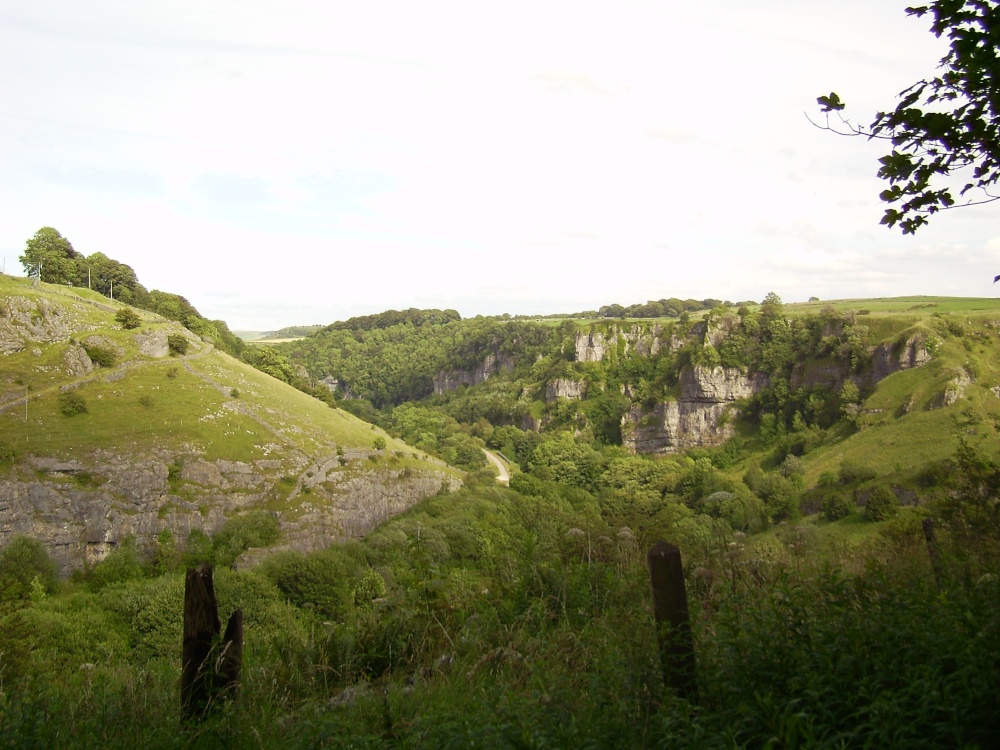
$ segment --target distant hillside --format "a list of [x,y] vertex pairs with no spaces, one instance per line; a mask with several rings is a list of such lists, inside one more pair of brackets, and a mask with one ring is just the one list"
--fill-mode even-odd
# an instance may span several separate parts
[[144,548],[165,531],[182,540],[196,532],[212,533],[228,518],[254,509],[274,513],[283,528],[279,544],[303,549],[324,546],[332,540],[363,532],[382,519],[458,480],[458,473],[342,410],[332,408],[217,350],[178,323],[139,309],[136,328],[126,328],[115,316],[124,307],[90,290],[0,276],[0,545],[21,533],[45,540],[63,567],[97,561],[130,535]]
[[266,342],[285,341],[299,339],[321,330],[325,326],[319,325],[309,325],[307,326],[290,326],[274,331],[259,332],[253,331],[239,331],[233,332],[236,336],[247,342]]

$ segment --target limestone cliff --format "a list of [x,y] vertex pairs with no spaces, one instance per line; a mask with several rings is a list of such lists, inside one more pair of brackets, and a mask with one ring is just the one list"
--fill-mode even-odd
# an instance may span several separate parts
[[439,395],[456,389],[462,385],[472,386],[485,382],[491,377],[503,371],[513,369],[515,362],[513,357],[499,352],[494,351],[485,355],[483,359],[473,368],[438,372],[434,379],[434,394]]
[[363,534],[383,520],[402,511],[445,486],[454,486],[455,480],[433,465],[422,471],[385,467],[371,469],[363,451],[345,451],[343,465],[336,454],[314,461],[300,454],[249,463],[219,459],[210,461],[198,455],[178,456],[165,451],[141,455],[124,455],[100,450],[67,460],[32,455],[0,479],[0,545],[21,534],[43,541],[64,571],[102,560],[124,537],[134,537],[141,548],[149,547],[160,532],[167,528],[181,542],[196,528],[211,536],[231,515],[251,509],[270,509],[280,522],[283,548],[303,551],[327,546],[333,541]]
[[[770,379],[766,373],[756,372],[744,373],[738,369],[717,367],[686,366],[681,370],[679,379],[680,393],[677,399],[655,404],[651,409],[639,404],[633,405],[622,419],[623,445],[634,453],[671,453],[693,448],[719,445],[734,435],[733,421],[738,414],[738,402],[752,396],[769,385]],[[832,360],[807,361],[799,363],[792,372],[791,388],[821,386],[837,391],[847,379],[854,379],[859,385],[871,387],[895,372],[923,365],[931,359],[924,336],[916,334],[901,342],[880,344],[872,349],[870,364],[861,376],[852,374],[845,364]],[[951,390],[961,394],[961,384]]]
[[735,402],[750,397],[768,384],[768,377],[762,373],[746,374],[735,368],[685,366],[680,373],[680,395],[677,399],[655,404],[651,409],[638,404],[633,405],[622,421],[623,445],[633,453],[672,453],[691,448],[718,445],[734,435],[733,420],[736,415]]
[[628,327],[610,326],[607,331],[594,330],[578,333],[575,342],[575,360],[579,362],[599,362],[604,360],[612,350],[619,351],[623,354],[634,354],[642,356],[652,356],[658,353],[663,343],[661,339],[662,325],[642,326],[637,324]]

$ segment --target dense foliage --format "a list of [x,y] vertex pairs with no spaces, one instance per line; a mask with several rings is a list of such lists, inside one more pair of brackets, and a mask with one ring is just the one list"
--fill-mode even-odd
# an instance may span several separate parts
[[[1000,584],[995,557],[971,551],[948,533],[940,539],[941,587],[930,573],[918,517],[907,514],[862,545],[847,548],[797,528],[762,537],[743,537],[722,517],[698,512],[730,503],[709,464],[618,456],[598,467],[587,490],[524,474],[521,493],[483,485],[426,501],[365,538],[309,555],[277,552],[254,570],[228,570],[233,550],[272,539],[266,514],[233,519],[214,539],[194,536],[179,551],[168,537],[145,558],[127,543],[61,594],[38,547],[19,541],[0,556],[0,581],[22,581],[1,591],[6,610],[0,621],[3,687],[0,691],[0,740],[20,746],[103,747],[332,746],[387,747],[528,747],[561,746],[696,748],[765,747],[990,747],[998,726]],[[223,616],[240,606],[247,622],[243,687],[237,702],[199,726],[178,732],[182,573],[176,568],[183,558],[217,561],[216,584]],[[643,558],[651,542],[665,537],[684,548],[697,656],[698,705],[679,699],[663,686]],[[615,503],[616,495],[648,497],[652,505]],[[581,460],[567,444],[563,460]]]
[[[886,209],[882,223],[890,227],[900,224],[903,234],[913,233],[938,211],[956,207],[956,197],[975,191],[982,197],[969,203],[992,202],[998,198],[987,191],[1000,180],[1000,38],[1000,4],[992,0],[935,0],[927,5],[906,8],[908,16],[931,16],[931,32],[950,41],[948,51],[939,63],[939,75],[919,81],[903,91],[895,109],[878,113],[867,132],[870,138],[891,141],[893,151],[881,158],[878,176],[890,186],[880,194],[881,199],[892,206]],[[845,106],[836,93],[818,98],[823,112],[840,112]],[[864,129],[845,122],[854,134],[864,134]]]

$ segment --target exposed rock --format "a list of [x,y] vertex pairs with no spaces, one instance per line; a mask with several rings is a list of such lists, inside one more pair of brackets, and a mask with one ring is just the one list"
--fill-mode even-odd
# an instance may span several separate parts
[[681,395],[679,401],[687,402],[727,403],[750,397],[768,385],[770,379],[766,374],[757,372],[746,374],[735,368],[693,366],[682,368],[680,375]]
[[869,385],[873,385],[892,374],[899,371],[923,365],[930,361],[932,355],[926,348],[926,341],[923,335],[915,334],[903,342],[899,343],[885,343],[875,347],[871,359],[871,367],[868,375]]
[[502,371],[514,369],[514,357],[494,351],[487,354],[481,362],[474,368],[469,370],[441,371],[434,378],[434,392],[438,395],[454,390],[463,385],[473,386],[485,382],[494,375]]
[[154,331],[147,331],[135,334],[135,340],[140,353],[145,356],[159,359],[169,355],[168,338],[168,333],[164,330],[156,330]]
[[69,346],[64,355],[64,363],[69,374],[74,377],[81,377],[88,374],[94,370],[94,366],[92,361],[83,347],[74,343]]
[[72,305],[56,305],[43,298],[35,300],[22,296],[9,296],[0,301],[0,353],[10,353],[23,350],[26,342],[43,343],[53,343],[67,341],[73,333],[81,329]]
[[91,347],[98,347],[109,350],[115,354],[116,358],[122,357],[126,352],[109,338],[104,336],[96,335],[87,336],[83,341],[84,344]]
[[660,335],[662,331],[662,326],[655,324],[650,327],[635,325],[626,330],[611,325],[607,334],[595,330],[585,333],[578,333],[575,342],[575,359],[579,362],[598,362],[603,360],[612,349],[617,350],[620,344],[624,353],[632,353],[644,356],[652,356],[659,352],[661,345]]
[[623,445],[633,453],[671,453],[695,447],[714,446],[722,443],[734,435],[733,420],[737,413],[734,402],[747,398],[767,386],[769,379],[764,373],[745,374],[736,368],[683,367],[680,376],[681,394],[677,400],[657,404],[651,409],[635,404],[622,419]]
[[943,393],[938,396],[931,405],[931,408],[941,408],[953,405],[963,397],[968,386],[972,384],[973,380],[967,371],[961,370],[950,382]]
[[672,453],[692,448],[719,445],[734,435],[733,418],[724,419],[723,415],[730,414],[736,409],[728,403],[708,403],[669,401],[656,404],[651,411],[640,405],[634,405],[623,419],[623,444],[631,453],[652,454]]
[[[149,456],[120,455],[99,450],[90,455],[69,460],[32,456],[0,480],[0,548],[19,534],[42,540],[65,573],[84,564],[96,564],[114,549],[125,536],[134,536],[141,549],[149,549],[160,532],[168,527],[179,541],[196,529],[211,535],[235,514],[266,507],[277,483],[303,466],[288,460],[260,461],[253,465],[225,460],[209,461],[197,456],[184,456],[180,473],[171,481],[168,466],[178,464],[178,456],[167,453]],[[335,541],[366,533],[380,522],[445,487],[454,488],[458,482],[434,467],[426,470],[373,469],[341,466],[335,455],[321,462],[325,468],[321,475],[299,477],[303,487],[308,479],[309,492],[287,500],[287,509],[277,512],[284,548],[301,550],[320,549]],[[176,495],[171,483],[180,482]]]
[[582,381],[567,379],[555,379],[548,382],[546,386],[545,401],[553,401],[559,398],[564,398],[577,400],[583,398],[586,392],[586,383]]

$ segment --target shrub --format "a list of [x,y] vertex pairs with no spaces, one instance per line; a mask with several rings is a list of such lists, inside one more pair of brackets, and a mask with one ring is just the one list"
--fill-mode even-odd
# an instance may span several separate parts
[[899,501],[895,494],[890,488],[883,486],[878,486],[869,493],[866,501],[865,516],[872,521],[880,521],[885,520],[894,516],[898,513],[899,505]]
[[91,361],[95,364],[102,367],[109,368],[114,366],[116,359],[115,353],[111,349],[97,345],[93,345],[83,344],[83,347]]
[[8,464],[13,462],[16,457],[16,452],[13,446],[4,441],[0,440],[0,464]]
[[141,321],[139,316],[133,308],[126,307],[119,310],[115,316],[115,320],[125,329],[129,330],[139,328]]
[[379,451],[385,450],[387,444],[386,440],[380,436],[374,439],[374,448]]
[[26,537],[20,536],[13,539],[0,553],[0,601],[24,600],[30,598],[36,589],[50,594],[55,590],[58,580],[58,566],[49,556],[45,547],[40,541]]
[[265,511],[254,511],[232,518],[226,521],[213,538],[213,545],[215,561],[217,565],[231,565],[243,552],[252,547],[265,547],[275,542],[280,532],[280,524],[274,516]]
[[189,346],[189,342],[187,338],[180,334],[171,334],[167,336],[168,349],[171,355],[182,356],[186,354]]
[[124,582],[143,577],[143,571],[136,547],[134,538],[128,537],[119,542],[118,546],[90,572],[89,586],[93,591],[98,591],[110,585]]
[[58,400],[60,412],[66,417],[70,417],[89,412],[85,399],[79,394],[74,391],[61,393]]
[[841,464],[839,470],[839,474],[840,482],[844,484],[852,484],[870,480],[875,478],[879,475],[876,470],[867,466],[862,465],[845,459]]
[[818,478],[818,485],[822,487],[827,487],[836,485],[838,482],[838,478],[837,473],[830,470],[826,470],[821,473]]
[[850,515],[854,510],[855,506],[850,497],[842,492],[834,492],[827,495],[822,502],[822,516],[829,521],[835,521]]

